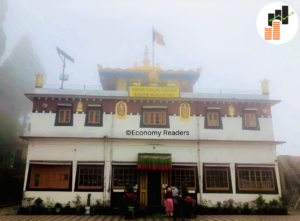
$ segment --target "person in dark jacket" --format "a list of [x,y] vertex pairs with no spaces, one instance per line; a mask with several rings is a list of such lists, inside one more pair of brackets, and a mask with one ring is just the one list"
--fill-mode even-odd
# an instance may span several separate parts
[[174,214],[173,219],[174,221],[179,217],[184,221],[184,218],[182,213],[183,199],[182,194],[181,187],[179,184],[177,187],[177,196],[174,196]]

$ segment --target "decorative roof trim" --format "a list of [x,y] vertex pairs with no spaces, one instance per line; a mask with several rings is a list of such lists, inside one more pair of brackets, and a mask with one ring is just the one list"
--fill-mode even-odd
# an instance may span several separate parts
[[275,164],[237,164],[236,167],[249,167],[253,168],[254,167],[269,168],[274,168],[275,166]]
[[30,161],[30,164],[46,165],[71,165],[71,162],[59,161]]
[[207,167],[230,167],[230,166],[229,162],[228,164],[224,164],[210,163],[204,163],[204,166]]
[[87,161],[80,161],[82,162],[77,162],[77,165],[104,165],[104,162],[101,162],[97,161],[99,162]]

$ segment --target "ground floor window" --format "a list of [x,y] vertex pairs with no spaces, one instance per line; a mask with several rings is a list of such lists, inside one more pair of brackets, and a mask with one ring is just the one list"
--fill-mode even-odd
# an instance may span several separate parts
[[232,193],[232,188],[230,172],[230,167],[228,166],[210,165],[206,165],[205,163],[203,171],[203,191],[207,193]]
[[258,192],[265,191],[263,192],[275,191],[275,183],[276,185],[275,178],[275,172],[273,168],[237,168],[237,175],[238,181],[237,185],[239,191],[253,191]]
[[71,172],[71,162],[70,165],[49,165],[31,164],[29,178],[29,186],[28,184],[29,189],[51,189],[55,190],[58,189],[62,190],[66,190],[70,188],[70,184],[71,178],[70,176]]
[[83,166],[78,166],[77,173],[77,189],[80,190],[98,190],[103,188],[103,177],[104,167],[102,166],[85,166],[81,165]]
[[138,169],[137,171],[136,167],[113,167],[113,178],[112,185],[114,189],[125,189],[126,184],[128,183],[133,185],[134,186],[139,185],[138,180]]
[[176,186],[180,184],[184,183],[186,184],[188,189],[193,190],[197,189],[196,188],[196,171],[194,167],[192,168],[179,168],[173,167],[171,171],[171,175],[170,178],[171,178],[170,182],[171,186]]

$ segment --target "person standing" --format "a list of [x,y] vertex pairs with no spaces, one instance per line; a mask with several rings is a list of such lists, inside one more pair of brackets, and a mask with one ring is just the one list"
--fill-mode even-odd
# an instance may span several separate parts
[[173,204],[173,194],[170,188],[168,188],[165,197],[166,195],[166,212],[168,216],[173,216],[173,209],[174,211]]
[[175,197],[174,195],[174,213],[173,220],[176,221],[177,218],[180,217],[181,217],[182,221],[184,221],[184,218],[182,213],[183,199],[182,195],[181,186],[179,185],[178,184],[176,192],[177,192]]

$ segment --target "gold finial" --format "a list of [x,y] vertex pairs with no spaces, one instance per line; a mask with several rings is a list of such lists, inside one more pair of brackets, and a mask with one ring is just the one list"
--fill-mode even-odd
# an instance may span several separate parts
[[77,112],[83,112],[83,105],[82,101],[79,101],[77,105]]
[[234,115],[235,108],[231,105],[230,104],[228,111],[229,111],[229,115],[232,116]]
[[269,94],[269,84],[267,83],[271,82],[266,79],[265,78],[262,82],[261,80],[262,88],[262,93],[265,94]]
[[176,87],[176,84],[172,84],[170,80],[168,80],[167,86],[170,87]]
[[150,61],[148,57],[148,53],[149,55],[148,51],[147,44],[145,49],[144,56],[145,54],[143,62],[144,66],[149,64],[150,66]]
[[44,74],[39,73],[37,74],[36,75],[36,82],[35,87],[38,88],[42,88],[43,86],[43,78]]
[[140,86],[141,84],[140,80],[139,78],[137,83],[132,83],[132,86]]

